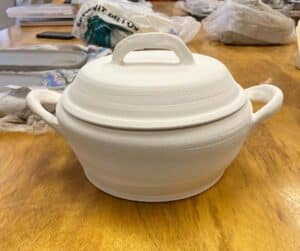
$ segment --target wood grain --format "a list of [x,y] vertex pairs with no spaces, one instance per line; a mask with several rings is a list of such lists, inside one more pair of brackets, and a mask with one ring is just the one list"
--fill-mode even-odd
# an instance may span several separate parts
[[[38,136],[16,133],[0,133],[0,250],[165,250],[176,250],[290,251],[300,251],[300,72],[294,68],[295,56],[297,48],[295,43],[286,46],[254,47],[226,46],[206,39],[202,32],[189,46],[192,50],[218,58],[226,64],[238,82],[245,88],[270,78],[282,89],[285,95],[285,100],[281,111],[258,127],[250,136],[238,156],[229,167],[219,183],[201,195],[177,202],[152,204],[130,202],[112,197],[98,190],[88,182],[78,161],[62,137],[53,132]],[[36,31],[47,30],[47,28],[32,28],[20,29],[15,27],[1,32],[0,46],[4,47],[38,43],[34,36]],[[172,3],[157,3],[157,8],[168,13],[173,13]],[[71,28],[59,28],[59,30],[68,30]]]

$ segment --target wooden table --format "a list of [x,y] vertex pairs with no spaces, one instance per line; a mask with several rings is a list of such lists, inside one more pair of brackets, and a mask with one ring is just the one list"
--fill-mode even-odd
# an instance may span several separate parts
[[[222,180],[216,185],[199,196],[177,202],[152,204],[131,202],[112,197],[98,190],[88,182],[78,161],[63,138],[53,132],[37,136],[28,135],[20,133],[1,133],[0,138],[0,250],[156,250],[225,250],[244,251],[248,250],[277,251],[300,251],[300,72],[294,68],[295,56],[297,48],[295,43],[285,46],[255,47],[226,46],[216,42],[209,42],[202,33],[188,46],[194,51],[215,57],[224,62],[238,82],[245,88],[270,78],[282,89],[285,95],[285,100],[281,111],[258,127],[249,138],[238,156],[226,171]],[[0,46],[5,47],[46,42],[51,42],[35,39],[35,32],[51,28],[27,28],[21,29],[15,27],[0,32]],[[173,13],[173,3],[156,3],[157,8],[168,13]],[[69,30],[70,28],[63,27],[55,30]]]

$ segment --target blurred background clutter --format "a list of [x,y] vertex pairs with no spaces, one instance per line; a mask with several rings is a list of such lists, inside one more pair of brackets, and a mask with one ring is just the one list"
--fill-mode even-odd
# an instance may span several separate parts
[[10,7],[14,6],[15,5],[15,1],[13,0],[1,0],[0,3],[0,29],[10,26],[14,24],[14,20],[10,19],[6,14],[6,10]]
[[[173,1],[174,11],[172,16],[157,12],[153,7],[152,2],[144,0],[42,0],[0,0],[0,28],[15,25],[14,30],[24,26],[31,27],[47,27],[45,32],[36,32],[37,39],[55,39],[66,40],[79,39],[78,42],[83,45],[75,45],[66,41],[61,45],[53,46],[50,40],[48,44],[20,47],[0,51],[0,106],[0,130],[22,130],[36,132],[43,131],[46,125],[40,122],[36,116],[32,117],[26,106],[25,97],[30,90],[36,88],[44,88],[62,91],[76,76],[78,69],[88,61],[111,53],[117,43],[124,38],[135,33],[155,32],[164,32],[177,35],[187,43],[193,40],[202,28],[206,38],[226,44],[243,45],[276,45],[287,44],[295,41],[295,22],[300,16],[300,0],[185,0]],[[64,64],[66,56],[72,54],[74,62],[73,67]],[[56,26],[68,26],[68,32],[56,32]],[[24,59],[24,53],[28,54],[30,50],[30,61]],[[43,55],[43,64],[48,67],[41,67],[41,55]],[[78,65],[78,57],[83,58]],[[5,62],[11,62],[10,66]]]

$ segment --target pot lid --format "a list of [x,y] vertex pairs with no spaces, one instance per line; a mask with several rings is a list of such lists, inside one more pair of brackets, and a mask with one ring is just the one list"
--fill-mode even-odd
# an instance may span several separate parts
[[[104,126],[126,129],[133,129],[148,130],[176,128],[196,125],[213,121],[229,115],[238,110],[246,101],[244,90],[237,84],[224,64],[214,58],[190,52],[184,43],[176,36],[163,33],[148,33],[129,36],[117,45],[112,56],[108,56],[97,59],[85,65],[79,72],[75,80],[64,92],[62,98],[62,104],[65,110],[75,117],[88,122]],[[149,48],[153,50],[143,50]]]

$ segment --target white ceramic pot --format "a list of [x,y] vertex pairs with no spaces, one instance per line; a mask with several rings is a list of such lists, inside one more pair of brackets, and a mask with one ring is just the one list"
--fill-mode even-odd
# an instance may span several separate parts
[[[108,193],[121,198],[140,201],[167,201],[180,199],[195,195],[207,189],[218,181],[226,168],[238,153],[250,130],[257,124],[280,108],[283,98],[282,91],[273,85],[259,85],[244,90],[235,81],[226,67],[219,61],[210,57],[190,52],[183,42],[175,36],[159,33],[148,33],[130,36],[119,43],[112,55],[92,61],[83,67],[74,81],[61,95],[53,91],[37,90],[31,92],[27,98],[28,106],[64,136],[67,140],[81,163],[87,177],[95,186]],[[41,103],[57,103],[56,117],[45,110]],[[257,112],[252,113],[251,101],[261,101],[266,104]],[[164,49],[169,50],[142,50],[147,48]]]

